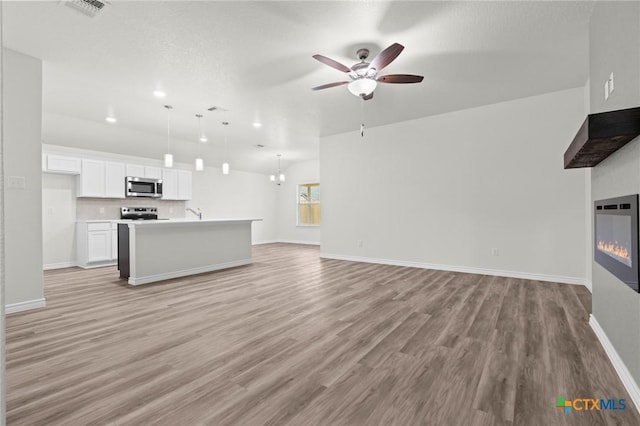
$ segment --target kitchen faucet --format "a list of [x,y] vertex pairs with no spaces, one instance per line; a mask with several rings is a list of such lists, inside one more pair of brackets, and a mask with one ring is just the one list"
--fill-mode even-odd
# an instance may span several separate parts
[[198,216],[199,220],[202,220],[202,213],[200,209],[198,207],[196,211],[191,208],[186,208],[186,211],[190,211],[191,212],[197,216]]

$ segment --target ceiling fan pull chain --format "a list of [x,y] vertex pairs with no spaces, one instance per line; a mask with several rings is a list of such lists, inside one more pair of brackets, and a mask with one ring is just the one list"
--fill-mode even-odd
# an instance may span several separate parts
[[360,131],[361,137],[364,137],[364,130],[365,126],[364,121],[365,121],[364,114],[364,101],[365,103],[364,97],[361,97],[361,122]]

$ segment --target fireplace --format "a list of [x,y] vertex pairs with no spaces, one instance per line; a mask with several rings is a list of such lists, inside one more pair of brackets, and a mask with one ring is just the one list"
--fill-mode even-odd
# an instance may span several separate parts
[[595,261],[636,291],[639,291],[639,277],[638,228],[638,194],[597,201],[595,203],[595,216],[594,255]]

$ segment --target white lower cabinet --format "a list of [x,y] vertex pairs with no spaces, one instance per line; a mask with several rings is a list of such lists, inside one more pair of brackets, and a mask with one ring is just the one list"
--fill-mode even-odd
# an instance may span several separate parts
[[111,240],[111,258],[117,261],[118,257],[118,238],[117,223],[112,223]]
[[87,222],[77,222],[77,260],[78,266],[85,268],[112,265],[117,262],[117,223],[108,221],[100,222],[95,221]]

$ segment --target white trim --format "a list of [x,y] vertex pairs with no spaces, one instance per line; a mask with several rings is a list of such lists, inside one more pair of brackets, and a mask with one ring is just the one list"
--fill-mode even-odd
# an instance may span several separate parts
[[278,240],[279,243],[295,244],[310,245],[314,245],[319,246],[321,242],[317,241],[310,241],[290,240]]
[[5,313],[8,314],[39,308],[42,308],[46,306],[46,303],[44,298],[37,299],[23,302],[5,305]]
[[45,264],[43,266],[43,270],[47,270],[62,269],[66,268],[75,267],[77,266],[77,263],[72,261],[68,261],[70,262],[61,262],[57,263]]
[[253,242],[252,241],[252,245],[258,245],[269,244],[273,244],[278,242],[280,241],[274,240],[265,240],[267,241]]
[[640,411],[640,389],[631,374],[622,360],[611,342],[593,314],[590,315],[589,323],[605,351],[607,355],[623,384],[630,396],[636,408]]
[[93,262],[86,264],[79,264],[73,265],[84,269],[91,269],[104,267],[109,266],[113,266],[117,265],[117,260],[109,260],[107,261],[103,261]]
[[128,277],[128,284],[133,285],[139,285],[186,276],[209,272],[217,270],[229,268],[246,265],[251,263],[253,259],[249,258],[250,259],[244,259],[200,267],[177,271],[175,271],[159,274],[140,277]]
[[587,288],[590,293],[592,293],[592,284],[590,280],[586,279],[584,279],[584,281],[583,285]]
[[524,272],[481,268],[464,266],[435,264],[419,262],[405,261],[353,256],[339,255],[320,252],[321,258],[380,264],[439,270],[468,273],[515,278],[580,285],[585,285],[585,278],[542,274]]

